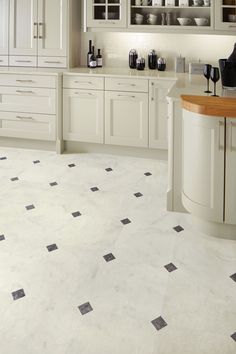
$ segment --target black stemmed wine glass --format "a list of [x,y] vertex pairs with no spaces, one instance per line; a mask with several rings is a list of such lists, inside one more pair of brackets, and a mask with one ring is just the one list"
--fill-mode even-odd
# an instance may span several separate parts
[[214,94],[212,96],[218,97],[218,95],[216,95],[216,83],[219,81],[220,77],[219,68],[217,67],[212,67],[211,70],[210,77],[214,84]]
[[208,64],[205,64],[204,67],[203,73],[205,77],[207,80],[207,89],[203,92],[207,93],[211,93],[213,92],[209,90],[209,81],[211,73],[212,65]]

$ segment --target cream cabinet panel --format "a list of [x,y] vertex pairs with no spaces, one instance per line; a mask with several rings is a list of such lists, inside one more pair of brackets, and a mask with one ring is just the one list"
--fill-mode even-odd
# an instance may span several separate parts
[[223,208],[224,202],[224,175],[223,171],[224,165],[224,119],[220,117],[215,117],[205,116],[183,110],[183,148],[182,195],[183,204],[188,211],[194,215],[209,221],[223,222],[224,212]]
[[[8,55],[8,28],[9,10],[9,1],[7,0],[0,0],[0,56],[3,55]],[[4,65],[4,63],[0,61],[0,66],[3,65]]]
[[67,0],[38,0],[38,56],[66,56],[67,52],[67,19],[68,13],[67,4],[68,4]]
[[236,118],[231,119],[227,118],[226,121],[226,155],[225,178],[225,222],[229,224],[236,224],[236,189],[235,185],[236,181]]
[[37,55],[37,0],[10,0],[10,30],[9,55]]
[[105,94],[105,143],[109,144],[142,147],[148,147],[148,94],[142,93],[106,91]]
[[99,143],[103,143],[104,137],[104,114],[103,110],[104,92],[102,91],[91,90],[69,89],[63,89],[63,137],[65,140],[85,142]]
[[87,26],[90,27],[113,28],[119,27],[118,28],[126,27],[126,18],[127,4],[127,0],[103,0],[99,1],[95,0],[86,1],[87,22]]
[[67,57],[40,57],[39,55],[38,60],[38,66],[41,67],[62,68],[68,67],[67,66]]
[[28,67],[37,67],[37,57],[35,56],[23,56],[18,55],[14,56],[10,56],[9,59],[9,65],[11,66]]
[[5,55],[1,56],[0,54],[0,66],[8,66],[8,56],[7,55],[3,56]]
[[68,75],[64,75],[63,78],[63,87],[66,88],[73,88],[93,90],[103,90],[104,88],[104,77],[86,76]]
[[218,30],[225,30],[229,31],[234,32],[236,33],[236,23],[235,19],[236,11],[236,0],[215,0],[215,29]]
[[15,74],[1,73],[0,75],[0,79],[1,85],[6,86],[11,86],[32,87],[52,88],[56,88],[56,77],[54,76],[40,75],[35,75]]
[[54,89],[35,88],[21,87],[16,87],[0,86],[0,111],[23,112],[30,113],[32,112],[44,114],[56,114],[55,91]]
[[166,96],[175,83],[175,80],[151,80],[149,83],[149,148],[167,149],[168,145],[167,136],[167,121],[168,113]]
[[109,78],[105,78],[105,90],[112,91],[117,91],[136,92],[148,92],[148,81],[147,79],[143,79],[137,78],[139,79],[131,78],[118,78],[113,77]]

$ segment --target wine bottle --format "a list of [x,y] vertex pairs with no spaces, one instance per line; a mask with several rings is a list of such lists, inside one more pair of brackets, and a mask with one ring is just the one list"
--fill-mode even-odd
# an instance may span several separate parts
[[97,67],[102,67],[103,65],[103,59],[101,54],[101,50],[99,49],[98,48],[98,53],[96,57],[96,61]]
[[235,42],[233,52],[231,54],[228,58],[227,61],[230,62],[236,62],[236,44]]
[[90,67],[90,60],[92,53],[92,40],[89,40],[89,49],[87,55],[87,67]]
[[97,64],[96,62],[96,58],[94,52],[94,46],[92,46],[92,53],[90,57],[89,67],[92,68],[96,68]]

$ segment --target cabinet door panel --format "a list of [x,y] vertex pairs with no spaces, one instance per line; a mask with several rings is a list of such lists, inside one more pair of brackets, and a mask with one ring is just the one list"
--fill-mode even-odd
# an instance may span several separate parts
[[[0,55],[8,55],[8,10],[9,12],[8,5],[8,0],[0,0]],[[1,62],[0,64],[1,66]]]
[[38,56],[66,56],[67,48],[66,49],[67,26],[67,0],[38,0],[38,19],[39,23],[38,50]]
[[103,28],[126,27],[126,14],[127,0],[114,0],[116,1],[108,0],[104,0],[99,2],[93,1],[86,1],[87,11],[87,23],[88,27],[99,27]]
[[105,143],[118,145],[144,147],[148,147],[148,94],[142,93],[111,92],[107,91],[105,94]]
[[182,201],[187,210],[197,216],[210,221],[223,222],[224,183],[224,119],[220,117],[215,117],[205,116],[183,110],[183,168],[182,172],[183,176],[182,193]]
[[9,49],[10,55],[37,55],[37,38],[35,38],[37,33],[37,0],[10,0],[10,47]]

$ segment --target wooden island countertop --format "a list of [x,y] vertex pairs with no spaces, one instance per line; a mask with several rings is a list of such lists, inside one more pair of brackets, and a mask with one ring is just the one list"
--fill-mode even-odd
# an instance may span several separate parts
[[236,118],[236,98],[230,97],[215,97],[209,96],[187,95],[181,95],[182,107],[187,110],[195,113],[210,116],[225,117]]

